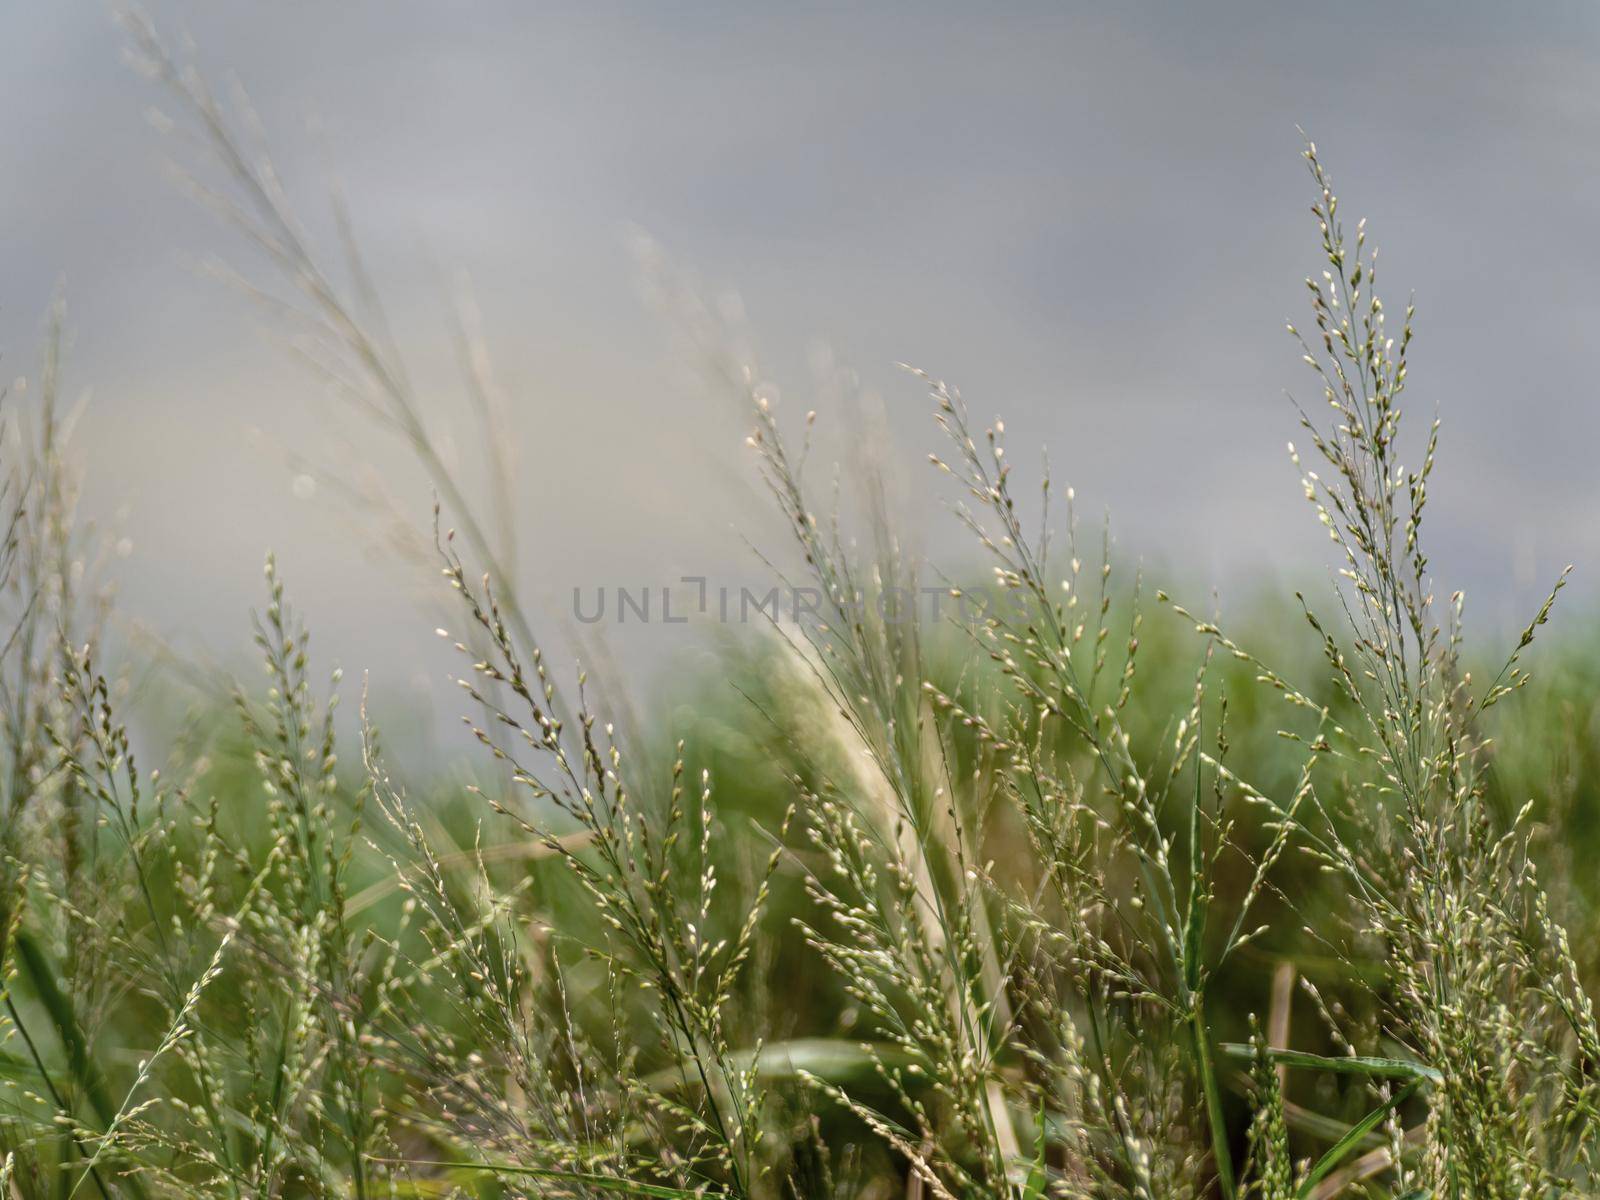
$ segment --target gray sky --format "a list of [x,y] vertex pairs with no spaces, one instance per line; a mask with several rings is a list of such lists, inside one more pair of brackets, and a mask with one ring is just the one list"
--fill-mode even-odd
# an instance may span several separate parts
[[[873,5],[222,1],[152,8],[167,32],[191,29],[210,72],[236,72],[260,110],[280,169],[313,227],[324,228],[326,180],[338,177],[443,425],[455,397],[441,278],[470,273],[520,436],[524,586],[558,617],[576,585],[662,582],[685,572],[751,576],[742,538],[773,536],[751,490],[742,419],[692,382],[661,316],[640,300],[628,231],[641,226],[720,295],[735,288],[790,409],[804,411],[810,349],[824,341],[880,395],[924,506],[938,493],[916,464],[933,442],[922,392],[890,364],[908,359],[959,384],[978,415],[1004,414],[1020,470],[1040,441],[1091,512],[1108,507],[1127,555],[1170,564],[1181,579],[1246,592],[1239,570],[1296,571],[1322,548],[1281,447],[1296,430],[1282,391],[1305,375],[1281,323],[1301,314],[1301,279],[1318,265],[1296,125],[1316,138],[1350,215],[1368,215],[1393,307],[1412,289],[1420,306],[1409,399],[1446,419],[1433,519],[1436,570],[1488,624],[1508,621],[1567,560],[1578,563],[1573,610],[1592,604],[1600,576],[1593,335],[1600,322],[1592,235],[1600,162],[1600,10],[1589,3]],[[348,668],[374,667],[379,684],[421,684],[399,650],[428,632],[403,572],[371,557],[325,493],[301,500],[275,443],[329,446],[329,400],[265,338],[244,303],[188,265],[236,242],[180,195],[161,168],[174,149],[140,115],[161,97],[118,60],[122,37],[101,4],[19,0],[1,12],[5,268],[0,274],[0,342],[12,375],[32,373],[41,315],[60,280],[70,301],[72,390],[94,389],[82,437],[93,513],[128,505],[124,609],[178,640],[231,658],[242,648],[264,548],[275,546],[295,594]],[[425,523],[429,492],[391,445],[363,446]],[[935,531],[929,545],[949,562],[965,553]],[[823,403],[822,425],[849,414]]]

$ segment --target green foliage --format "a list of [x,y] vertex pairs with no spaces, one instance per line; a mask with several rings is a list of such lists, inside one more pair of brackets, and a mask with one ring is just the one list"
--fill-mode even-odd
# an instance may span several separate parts
[[[907,619],[878,600],[917,593],[926,571],[893,535],[881,473],[864,472],[865,552],[851,512],[820,512],[797,448],[755,365],[704,338],[713,377],[731,390],[819,611],[724,653],[717,674],[645,709],[654,719],[630,740],[581,674],[558,679],[516,594],[510,512],[479,518],[468,481],[449,474],[353,256],[348,298],[288,214],[269,167],[239,149],[225,108],[141,26],[135,38],[222,168],[209,196],[258,246],[317,334],[320,368],[415,451],[441,495],[431,558],[452,595],[466,724],[481,750],[473,784],[395,778],[363,703],[360,760],[340,755],[339,673],[321,698],[304,628],[271,561],[255,636],[266,678],[177,738],[160,771],[140,768],[126,724],[140,699],[103,674],[105,609],[56,411],[55,346],[4,463],[3,593],[9,626],[0,661],[6,820],[0,828],[0,1186],[11,1196],[518,1196],[935,1197],[1515,1197],[1596,1192],[1600,1038],[1592,1002],[1597,924],[1581,856],[1595,848],[1593,651],[1546,691],[1528,690],[1522,659],[1560,584],[1486,687],[1464,648],[1458,598],[1438,616],[1421,532],[1438,424],[1401,469],[1411,313],[1391,335],[1362,225],[1350,243],[1315,148],[1308,147],[1324,273],[1308,283],[1315,331],[1297,335],[1318,382],[1303,488],[1339,557],[1340,582],[1322,603],[1296,597],[1308,640],[1267,653],[1191,609],[1116,572],[1108,538],[1091,554],[1067,490],[1043,478],[1037,502],[1022,495],[1001,422],[977,425],[958,391],[921,373],[948,448],[933,459],[1004,600],[941,622]],[[490,498],[509,495],[489,425]],[[662,715],[687,696],[683,729]]]

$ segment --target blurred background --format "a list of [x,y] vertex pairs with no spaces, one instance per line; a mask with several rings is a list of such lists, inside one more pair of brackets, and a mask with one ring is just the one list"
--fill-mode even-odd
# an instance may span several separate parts
[[[1191,592],[1244,601],[1266,581],[1321,571],[1320,543],[1283,448],[1297,430],[1285,393],[1310,379],[1282,325],[1303,311],[1302,277],[1318,263],[1297,125],[1318,142],[1351,220],[1368,215],[1392,309],[1414,289],[1419,310],[1409,402],[1446,420],[1431,519],[1440,586],[1465,586],[1480,632],[1522,621],[1564,563],[1578,564],[1568,615],[1593,606],[1600,533],[1592,347],[1600,316],[1592,226],[1600,164],[1600,12],[1588,4],[1099,5],[446,3],[154,3],[150,15],[216,79],[235,77],[252,100],[293,206],[334,254],[328,189],[341,188],[438,434],[470,477],[452,323],[462,277],[470,278],[521,466],[517,508],[521,583],[532,610],[569,624],[573,588],[661,585],[688,573],[739,582],[763,578],[747,544],[776,541],[743,440],[746,419],[704,379],[641,282],[638,246],[649,237],[751,342],[792,420],[816,407],[823,454],[856,402],[878,410],[908,477],[901,504],[949,571],[974,561],[919,462],[935,438],[923,387],[893,366],[910,361],[961,386],[978,418],[1004,414],[1019,469],[1032,470],[1041,443],[1090,516],[1109,510],[1122,550]],[[196,157],[147,112],[166,98],[120,60],[126,38],[102,3],[6,5],[0,208],[9,248],[0,283],[0,341],[6,378],[34,373],[44,311],[59,287],[69,302],[68,396],[92,393],[80,434],[90,515],[116,528],[122,613],[190,652],[241,659],[264,551],[272,546],[326,653],[373,676],[374,689],[453,716],[444,660],[417,657],[435,622],[419,614],[417,574],[373,549],[373,529],[296,460],[372,464],[418,528],[428,528],[431,490],[402,447],[350,414],[286,354],[251,305],[196,265],[239,257],[238,237],[185,198],[163,164]],[[664,660],[699,641],[697,627],[656,624],[617,632]]]

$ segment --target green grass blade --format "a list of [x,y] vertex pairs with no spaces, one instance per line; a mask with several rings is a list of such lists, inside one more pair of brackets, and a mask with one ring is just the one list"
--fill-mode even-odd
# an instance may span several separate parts
[[1346,1133],[1313,1167],[1297,1191],[1297,1200],[1308,1200],[1316,1184],[1325,1177],[1350,1153],[1356,1148],[1367,1133],[1374,1129],[1422,1085],[1422,1079],[1416,1079],[1402,1088],[1387,1102],[1369,1113],[1349,1129]]
[[[89,1043],[69,997],[61,991],[49,961],[32,936],[24,930],[18,930],[12,940],[18,963],[48,1015],[66,1052],[69,1070],[85,1094],[102,1130],[109,1128],[115,1119],[118,1110],[109,1093],[104,1076],[91,1056]],[[148,1193],[136,1175],[126,1174],[118,1180],[132,1196],[143,1198]],[[99,1174],[91,1162],[88,1169],[102,1190]]]
[[1193,1002],[1195,1006],[1189,1019],[1197,1070],[1206,1107],[1211,1134],[1212,1150],[1219,1188],[1224,1200],[1235,1200],[1238,1194],[1229,1145],[1226,1121],[1222,1110],[1221,1091],[1211,1053],[1210,1034],[1204,1018],[1202,993],[1196,993]]
[[[1268,1049],[1265,1053],[1270,1062],[1283,1065],[1340,1074],[1353,1074],[1379,1077],[1411,1079],[1433,1083],[1443,1082],[1442,1073],[1435,1068],[1413,1061],[1382,1057],[1328,1056],[1283,1049]],[[1229,1058],[1248,1061],[1254,1052],[1250,1045],[1243,1043],[1225,1043],[1220,1048]]]
[[1189,815],[1190,884],[1183,942],[1183,969],[1186,989],[1192,993],[1199,988],[1201,981],[1201,957],[1206,919],[1201,814],[1202,792],[1202,775],[1198,764],[1195,771],[1195,788]]
[[686,1189],[582,1172],[495,1162],[443,1161],[399,1159],[372,1159],[386,1164],[505,1174],[578,1184],[599,1190],[629,1195],[650,1197],[654,1200],[713,1200],[726,1194],[713,1189]]
[[45,954],[28,932],[19,930],[14,939],[15,953],[32,989],[48,1015],[66,1054],[69,1071],[78,1083],[102,1127],[110,1123],[117,1110],[101,1074],[91,1056],[88,1043],[70,1000],[58,986],[55,974]]

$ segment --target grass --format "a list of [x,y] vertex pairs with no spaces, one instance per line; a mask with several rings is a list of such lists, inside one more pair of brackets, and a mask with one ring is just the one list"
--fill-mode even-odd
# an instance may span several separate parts
[[137,22],[138,52],[209,155],[197,193],[259,252],[248,288],[299,333],[315,371],[415,453],[440,498],[420,551],[452,600],[465,722],[480,750],[474,785],[396,777],[365,702],[354,739],[337,719],[341,677],[316,675],[307,632],[270,557],[255,632],[265,683],[227,686],[233,714],[185,727],[147,771],[126,728],[140,706],[99,668],[108,607],[58,411],[54,339],[35,396],[14,398],[4,468],[6,637],[0,657],[6,820],[0,828],[0,1185],[12,1197],[590,1195],[770,1197],[1517,1197],[1595,1193],[1600,1086],[1595,899],[1583,855],[1595,848],[1594,646],[1569,641],[1566,673],[1533,689],[1523,661],[1562,584],[1499,661],[1466,644],[1458,598],[1436,601],[1422,524],[1438,433],[1402,421],[1412,313],[1388,320],[1362,223],[1349,235],[1315,147],[1307,146],[1321,277],[1307,280],[1310,325],[1290,328],[1313,375],[1300,415],[1304,493],[1340,571],[1328,594],[1272,601],[1304,624],[1302,643],[1258,652],[1251,637],[1118,569],[1107,538],[1081,538],[1072,489],[1015,470],[1004,423],[976,423],[959,391],[919,371],[947,447],[931,461],[1004,600],[944,621],[899,619],[876,600],[934,575],[902,549],[871,470],[857,506],[823,509],[806,475],[811,415],[793,423],[695,312],[711,380],[736,403],[818,612],[726,650],[713,679],[646,708],[643,728],[625,734],[586,680],[552,671],[516,589],[511,477],[486,360],[474,347],[465,384],[485,435],[480,474],[449,472],[352,243],[338,272],[325,265],[229,108]]

